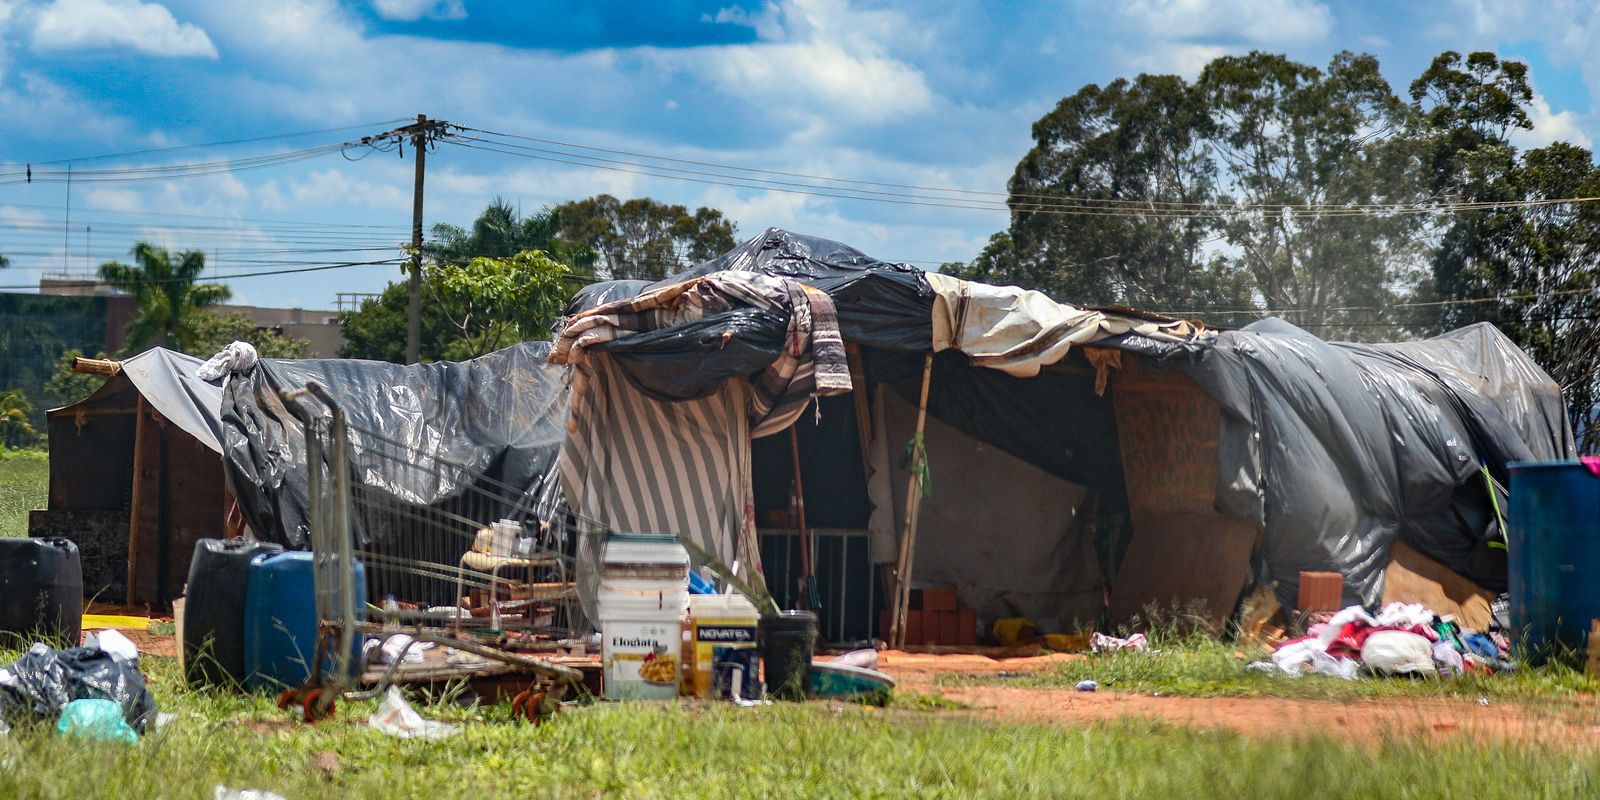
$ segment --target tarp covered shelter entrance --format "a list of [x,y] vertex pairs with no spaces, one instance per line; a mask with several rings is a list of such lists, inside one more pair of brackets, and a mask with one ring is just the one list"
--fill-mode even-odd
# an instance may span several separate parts
[[[1480,465],[1504,485],[1509,461],[1571,457],[1575,446],[1558,388],[1546,374],[1493,327],[1480,324],[1422,342],[1374,345],[1329,343],[1275,319],[1228,332],[1122,309],[1092,310],[1057,303],[1037,293],[967,282],[873,259],[844,245],[772,229],[719,258],[660,283],[612,282],[592,285],[575,296],[568,313],[589,332],[600,314],[608,335],[557,341],[556,353],[605,390],[576,395],[570,440],[620,463],[578,468],[564,484],[570,502],[600,515],[660,510],[628,517],[629,528],[692,534],[721,555],[753,561],[759,551],[758,516],[782,493],[772,445],[757,437],[747,461],[738,440],[761,425],[745,397],[796,344],[796,303],[656,303],[653,298],[722,290],[701,280],[741,271],[820,290],[831,299],[842,341],[861,352],[855,381],[868,403],[823,399],[820,423],[809,410],[799,415],[807,512],[825,514],[832,500],[809,490],[817,472],[849,473],[851,436],[829,431],[830,421],[869,415],[853,464],[866,464],[858,492],[830,492],[866,533],[873,562],[888,562],[898,534],[904,470],[900,465],[926,353],[933,359],[927,444],[933,479],[916,553],[916,580],[954,585],[984,619],[1024,612],[1049,625],[1089,619],[1109,581],[1111,619],[1124,619],[1145,603],[1198,596],[1225,615],[1252,576],[1276,583],[1280,598],[1292,606],[1300,570],[1333,570],[1345,575],[1346,601],[1376,603],[1383,597],[1384,572],[1397,541],[1494,591],[1505,585],[1504,558],[1488,544],[1500,538]],[[660,486],[620,489],[613,479],[638,480],[670,472],[672,509],[657,508]],[[1102,524],[1122,513],[1131,521],[1131,537]],[[605,426],[585,416],[597,396],[607,409]],[[673,421],[682,403],[701,406]]]

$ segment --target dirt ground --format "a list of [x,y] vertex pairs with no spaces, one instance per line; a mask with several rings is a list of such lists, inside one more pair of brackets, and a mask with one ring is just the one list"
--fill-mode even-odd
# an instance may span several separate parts
[[1479,702],[1449,699],[1416,699],[1333,701],[1272,698],[1222,698],[1166,697],[1148,694],[997,685],[935,686],[938,674],[991,674],[1041,670],[1082,656],[1064,654],[996,659],[979,655],[933,655],[888,651],[880,654],[880,669],[895,677],[901,690],[941,695],[971,707],[961,712],[987,719],[1034,722],[1070,726],[1132,717],[1203,729],[1222,729],[1259,737],[1302,736],[1318,732],[1373,746],[1392,739],[1468,737],[1479,739],[1560,742],[1567,746],[1600,748],[1600,715],[1595,708],[1554,709],[1503,703],[1484,705]]

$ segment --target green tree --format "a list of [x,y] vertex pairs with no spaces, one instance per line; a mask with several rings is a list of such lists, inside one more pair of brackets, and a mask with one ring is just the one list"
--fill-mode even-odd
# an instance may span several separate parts
[[[1532,129],[1528,108],[1533,96],[1526,64],[1500,59],[1490,52],[1474,52],[1466,57],[1450,50],[1436,57],[1425,72],[1409,86],[1417,123],[1416,137],[1424,160],[1426,188],[1435,199],[1457,202],[1504,202],[1516,200],[1521,192],[1515,176],[1519,168],[1517,151],[1509,137],[1514,130]],[[1438,243],[1430,258],[1431,284],[1419,292],[1424,299],[1460,300],[1481,297],[1497,290],[1494,274],[1495,243],[1517,235],[1519,213],[1461,213],[1441,219],[1431,232]],[[1445,331],[1476,320],[1480,311],[1469,304],[1441,304],[1431,327]]]
[[[409,288],[407,282],[390,282],[378,296],[363,300],[357,309],[340,313],[340,323],[345,342],[338,354],[342,357],[405,363],[409,301]],[[421,332],[419,356],[424,363],[442,360],[453,340],[454,327],[438,302],[425,293],[421,307]]]
[[1208,216],[1176,213],[1184,204],[1211,203],[1217,199],[1216,168],[1207,149],[1213,125],[1200,93],[1180,76],[1142,75],[1101,86],[1089,85],[1063,100],[1033,126],[1034,147],[1023,157],[1009,183],[1010,230],[996,234],[981,255],[969,265],[945,265],[945,270],[966,278],[1038,288],[1063,301],[1100,305],[1120,303],[1163,310],[1248,303],[1248,283],[1232,265],[1208,257],[1203,246],[1216,227]]
[[1393,287],[1414,282],[1422,259],[1415,215],[1367,212],[1366,207],[1414,202],[1419,188],[1410,178],[1418,166],[1407,137],[1410,108],[1393,93],[1372,55],[1335,54],[1325,72],[1273,53],[1218,57],[1203,69],[1197,84],[1215,126],[1207,140],[1226,176],[1226,200],[1240,207],[1223,215],[1220,229],[1227,243],[1239,252],[1234,261],[1252,276],[1256,292],[1277,315],[1333,339],[1367,334],[1367,323],[1385,320],[1380,312],[1334,311],[1340,308],[1384,308],[1397,301]]
[[125,352],[136,352],[159,343],[186,353],[192,349],[198,325],[203,321],[204,308],[224,302],[232,296],[226,285],[197,282],[204,267],[204,254],[199,251],[185,251],[174,254],[146,242],[139,242],[130,251],[135,264],[129,265],[114,261],[102,264],[99,270],[101,278],[112,286],[132,294],[138,301],[139,313],[127,324]]
[[452,360],[473,358],[525,339],[546,337],[552,321],[559,315],[575,286],[570,279],[571,269],[540,251],[530,250],[505,258],[475,257],[465,265],[446,263],[430,266],[426,284],[455,329],[456,337],[444,354]]
[[20,389],[0,391],[0,446],[11,448],[23,447],[32,444],[37,438],[37,433],[31,421],[34,410],[33,406]]
[[558,205],[550,211],[559,226],[559,238],[593,254],[592,266],[597,278],[658,280],[735,247],[735,225],[718,210],[703,207],[691,212],[684,206],[664,204],[647,197],[622,201],[610,195],[602,195]]
[[553,259],[580,269],[591,269],[595,257],[593,251],[583,245],[561,239],[561,216],[554,207],[544,206],[532,215],[524,216],[507,199],[496,197],[480,214],[469,230],[445,223],[436,224],[433,228],[433,241],[424,246],[424,254],[434,261],[450,261],[461,265],[476,257],[509,258],[525,251],[538,250],[549,254]]
[[204,312],[195,323],[193,340],[187,352],[197,357],[208,358],[235,341],[244,341],[254,346],[259,356],[267,358],[305,358],[310,349],[310,342],[302,338],[284,335],[276,329],[260,326],[240,312]]

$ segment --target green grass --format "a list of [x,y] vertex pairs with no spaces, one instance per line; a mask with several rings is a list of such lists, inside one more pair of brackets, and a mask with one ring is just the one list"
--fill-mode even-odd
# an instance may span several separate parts
[[[1600,761],[1530,742],[1482,746],[1460,739],[1430,745],[1399,737],[1366,747],[1316,737],[1264,740],[1132,720],[1080,728],[984,723],[958,713],[815,703],[742,709],[720,704],[603,704],[577,709],[540,728],[511,723],[506,708],[423,707],[423,714],[465,723],[463,735],[438,742],[400,742],[358,724],[374,704],[350,703],[333,722],[310,727],[291,722],[265,698],[181,690],[172,660],[146,659],[159,705],[177,718],[133,747],[64,740],[44,725],[20,726],[0,741],[0,798],[210,798],[214,785],[268,789],[293,800],[356,797],[410,798],[649,797],[1207,797],[1301,797],[1336,789],[1342,798],[1592,796],[1600,787]],[[336,752],[339,766],[329,778],[312,766],[314,756]]]
[[0,536],[27,536],[28,510],[46,507],[48,498],[48,455],[43,451],[34,450],[10,451],[0,449]]
[[1245,667],[1252,660],[1271,660],[1266,649],[1242,650],[1230,644],[1192,636],[1179,641],[1157,642],[1154,651],[1091,654],[1044,671],[1004,675],[946,675],[939,678],[940,685],[991,683],[1052,688],[1073,688],[1080,680],[1095,680],[1103,690],[1197,697],[1278,697],[1344,701],[1368,698],[1412,698],[1443,697],[1545,704],[1569,703],[1581,699],[1592,701],[1600,682],[1558,662],[1536,668],[1520,668],[1490,676],[1471,675],[1446,678],[1389,678],[1364,675],[1353,681],[1314,675],[1295,677],[1275,672],[1256,672]]

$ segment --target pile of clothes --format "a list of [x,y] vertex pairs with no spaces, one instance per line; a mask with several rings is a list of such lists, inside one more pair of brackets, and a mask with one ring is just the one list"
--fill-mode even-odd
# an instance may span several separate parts
[[1508,639],[1500,632],[1481,632],[1462,627],[1450,617],[1441,617],[1419,604],[1391,603],[1374,616],[1360,606],[1350,606],[1309,628],[1305,636],[1284,642],[1275,651],[1270,664],[1264,661],[1251,664],[1253,669],[1274,670],[1297,676],[1308,672],[1354,680],[1361,669],[1380,675],[1458,675],[1470,673],[1490,674],[1510,667]]

